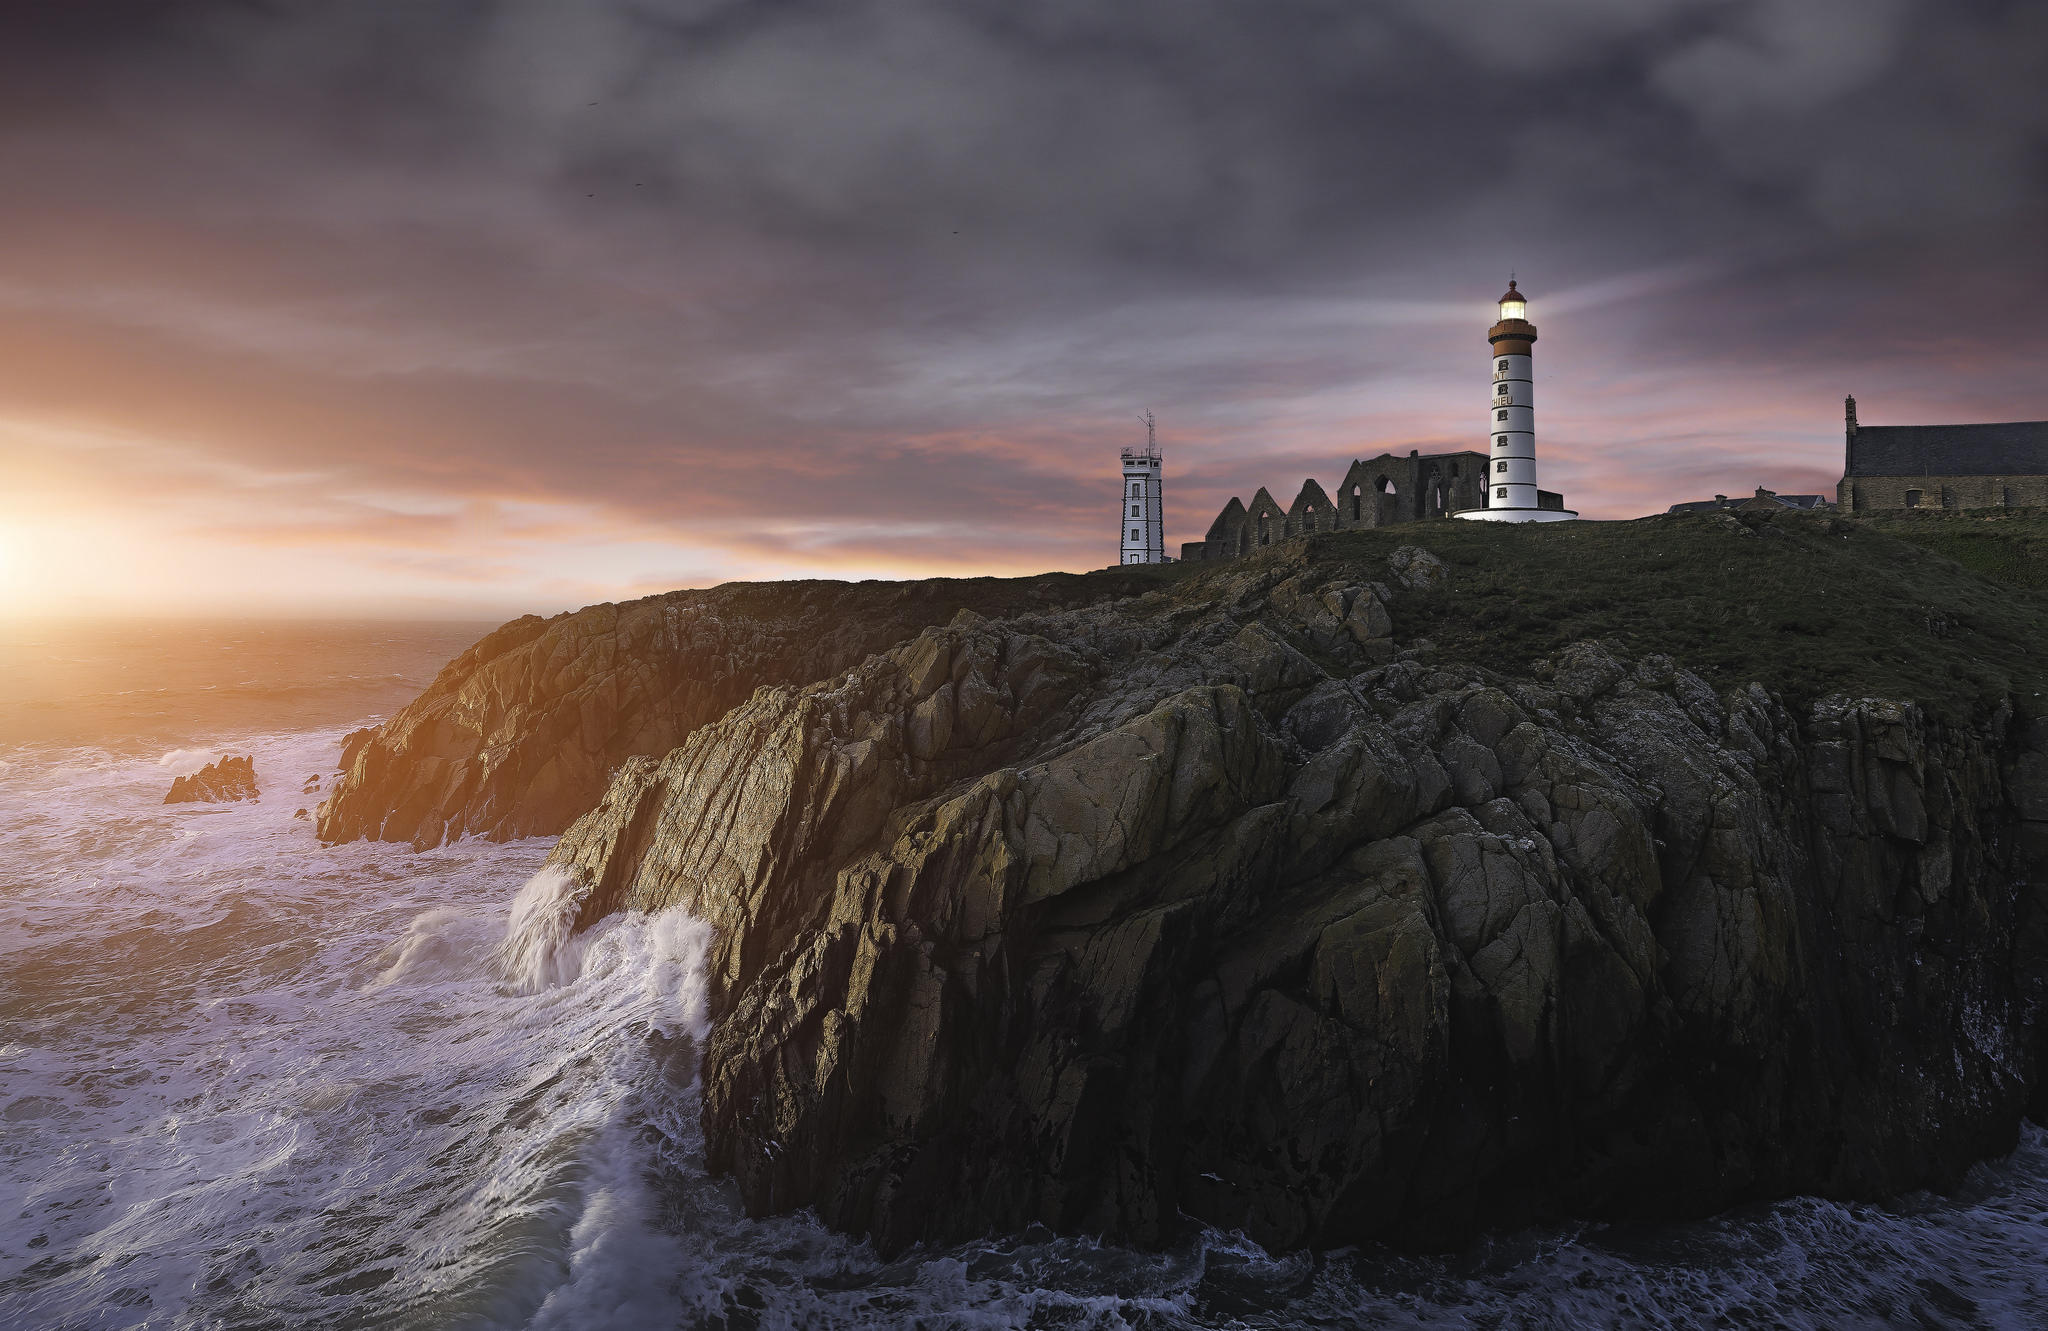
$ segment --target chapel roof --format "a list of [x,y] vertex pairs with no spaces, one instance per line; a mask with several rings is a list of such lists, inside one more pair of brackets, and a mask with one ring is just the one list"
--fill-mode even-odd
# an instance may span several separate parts
[[1847,475],[1856,476],[2048,475],[2048,421],[1912,426],[1858,426],[1848,441]]

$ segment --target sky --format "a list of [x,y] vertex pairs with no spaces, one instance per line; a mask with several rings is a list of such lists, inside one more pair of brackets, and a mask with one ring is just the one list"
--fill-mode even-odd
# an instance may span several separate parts
[[74,0],[0,7],[0,615],[459,615],[540,612],[736,578],[1004,575],[1113,564],[1121,509],[1117,454],[1158,417],[1170,550],[1263,484],[1285,505],[1308,475],[1332,486],[1356,456],[1485,447],[1493,305],[1511,271],[1532,300],[1540,480],[1589,518],[1627,519],[1716,493],[1831,491],[1841,469],[1843,395],[1867,423],[2048,419],[2038,314],[2048,290],[2048,6],[1988,0],[912,0]]

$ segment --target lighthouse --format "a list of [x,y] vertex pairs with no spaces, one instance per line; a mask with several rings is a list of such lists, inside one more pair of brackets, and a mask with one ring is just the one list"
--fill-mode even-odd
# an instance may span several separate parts
[[1453,516],[1470,520],[1512,522],[1555,521],[1576,518],[1577,514],[1562,507],[1562,497],[1538,490],[1535,453],[1532,352],[1538,329],[1526,319],[1527,301],[1512,278],[1507,291],[1499,300],[1499,318],[1487,333],[1491,351],[1492,391],[1488,409],[1489,456],[1485,507],[1459,511]]
[[1122,475],[1121,526],[1121,565],[1165,563],[1163,523],[1162,462],[1156,439],[1156,425],[1149,410],[1143,418],[1147,427],[1147,439],[1143,449],[1128,447],[1121,451]]

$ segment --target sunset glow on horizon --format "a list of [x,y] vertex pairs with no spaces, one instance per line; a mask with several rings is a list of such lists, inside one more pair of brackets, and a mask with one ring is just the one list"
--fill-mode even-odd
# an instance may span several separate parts
[[1017,575],[1115,562],[1117,452],[1158,415],[1169,549],[1200,537],[1223,502],[1266,486],[1280,502],[1373,453],[1483,448],[1491,303],[1513,269],[1541,330],[1542,481],[1590,519],[1633,518],[1718,492],[1831,492],[1841,469],[1841,398],[1856,394],[1866,423],[2044,419],[2048,402],[2027,319],[2048,276],[2048,131],[2029,53],[2048,49],[2048,20],[2018,7],[1826,6],[1850,31],[1788,2],[1597,4],[1486,15],[1417,0],[1346,18],[1282,5],[1256,19],[1067,10],[1034,19],[971,7],[557,6],[535,0],[465,7],[122,5],[22,18],[0,49],[0,162],[11,181],[0,211],[0,618],[170,615],[496,617],[741,579]]

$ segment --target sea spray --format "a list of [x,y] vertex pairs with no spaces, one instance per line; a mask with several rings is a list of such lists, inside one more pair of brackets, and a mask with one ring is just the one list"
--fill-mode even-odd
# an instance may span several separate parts
[[495,958],[506,983],[514,992],[531,994],[545,988],[572,982],[579,975],[587,939],[574,933],[575,921],[591,888],[574,875],[550,865],[532,875],[514,897],[504,939]]
[[456,908],[431,908],[413,917],[402,934],[379,952],[373,964],[375,975],[364,987],[365,993],[393,985],[421,985],[438,981],[460,982],[475,972],[481,960],[492,956],[500,934],[491,921]]

